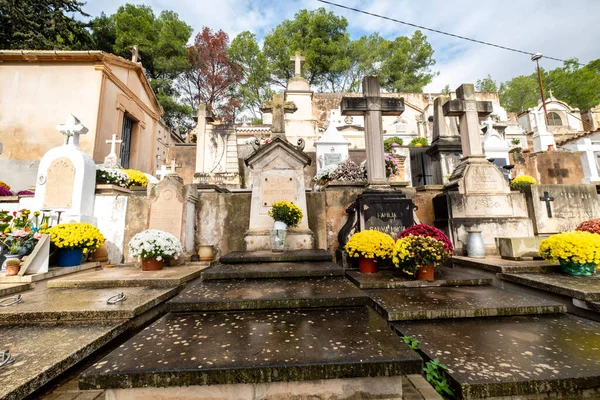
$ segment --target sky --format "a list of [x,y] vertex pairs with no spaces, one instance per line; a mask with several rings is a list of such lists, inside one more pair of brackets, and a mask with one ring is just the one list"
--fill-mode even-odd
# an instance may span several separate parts
[[[537,52],[560,59],[577,58],[583,64],[600,57],[600,0],[359,0],[331,0],[344,5],[439,30],[533,53]],[[256,34],[259,39],[285,19],[292,19],[299,10],[323,7],[347,19],[351,40],[376,32],[389,40],[402,35],[412,35],[416,28],[324,4],[314,0],[88,0],[83,10],[94,17],[103,12],[110,15],[126,2],[151,6],[157,14],[166,9],[174,11],[195,30],[194,36],[205,26],[228,33],[231,41],[239,32],[248,30]],[[424,92],[440,92],[447,84],[453,90],[463,83],[473,83],[489,74],[498,83],[535,71],[535,64],[528,55],[515,53],[423,30],[434,50],[435,63],[433,70],[440,73],[424,88]],[[563,65],[557,61],[542,59],[539,66],[549,70]]]

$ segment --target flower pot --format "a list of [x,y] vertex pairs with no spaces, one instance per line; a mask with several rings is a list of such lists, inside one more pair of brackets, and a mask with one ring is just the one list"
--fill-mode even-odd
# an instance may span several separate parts
[[485,258],[485,248],[483,240],[481,233],[481,230],[467,230],[468,234],[466,248],[468,257],[473,258]]
[[2,272],[6,272],[7,270],[7,264],[8,260],[15,259],[20,259],[19,255],[15,254],[4,254],[4,262],[2,263],[0,271]]
[[547,151],[550,152],[556,151],[555,150],[554,145],[552,144],[550,145],[548,145]]
[[68,267],[81,265],[83,261],[83,249],[79,248],[74,249],[59,249],[57,252],[57,265],[60,267]]
[[359,262],[359,272],[364,273],[376,273],[377,271],[377,264],[374,259],[370,258],[363,257],[359,257],[358,264]]
[[97,262],[103,262],[108,261],[108,253],[107,249],[105,245],[103,245],[90,254],[90,261]]
[[7,265],[6,268],[6,272],[5,276],[14,276],[18,274],[20,270],[20,265]]
[[435,269],[433,264],[428,264],[430,265],[423,266],[419,266],[417,273],[417,280],[426,281],[433,281],[434,279],[434,273]]
[[270,229],[271,249],[274,252],[283,252],[285,248],[286,229]]
[[275,221],[274,224],[274,229],[283,230],[287,229],[287,224],[281,221]]
[[560,271],[566,274],[576,276],[592,276],[595,274],[597,266],[594,264],[581,264],[569,262],[559,258],[560,266]]
[[142,260],[142,270],[145,271],[155,271],[162,270],[164,267],[164,260],[148,259],[144,260]]
[[199,260],[202,261],[212,261],[214,256],[214,246],[212,245],[200,245],[198,251]]

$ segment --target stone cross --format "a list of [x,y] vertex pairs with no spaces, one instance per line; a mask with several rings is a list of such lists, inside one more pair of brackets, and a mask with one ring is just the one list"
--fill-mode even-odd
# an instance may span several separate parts
[[262,113],[272,113],[272,137],[280,136],[285,138],[285,122],[284,117],[285,113],[294,113],[297,109],[296,105],[292,102],[284,102],[282,94],[274,94],[272,100],[264,103],[260,110]]
[[485,157],[483,152],[481,140],[481,131],[479,121],[479,117],[483,117],[489,115],[493,110],[491,101],[477,101],[475,97],[474,84],[464,84],[455,90],[457,99],[446,102],[443,107],[444,116],[459,116],[460,130],[463,158],[472,157]]
[[341,115],[364,116],[365,137],[366,149],[366,159],[368,182],[369,186],[387,185],[387,181],[385,169],[385,158],[383,143],[383,137],[382,116],[398,116],[402,114],[404,110],[404,98],[380,97],[380,85],[377,76],[365,76],[362,83],[363,89],[363,97],[343,97],[341,103]]
[[169,175],[170,173],[165,164],[162,165],[160,170],[156,172],[156,175],[159,176],[160,180],[163,180],[165,176]]
[[[65,136],[65,145],[71,144],[71,145],[79,149],[79,135],[88,133],[88,129],[73,115],[69,115],[66,120],[65,124],[60,124],[55,127],[60,132]],[[72,136],[73,140],[69,141]]]
[[554,163],[554,168],[548,170],[549,172],[550,177],[553,177],[557,179],[557,184],[561,184],[563,183],[563,179],[564,177],[568,177],[569,173],[569,170],[565,168],[560,168],[560,166],[558,163]]
[[141,61],[141,57],[137,45],[135,45],[130,48],[131,54],[132,52],[132,57],[131,61],[136,63]]
[[114,167],[115,169],[118,165],[118,157],[116,153],[116,144],[121,143],[122,143],[122,140],[118,140],[116,139],[117,135],[113,133],[112,138],[112,140],[106,140],[106,144],[111,144],[111,149],[109,155],[105,157],[104,161],[104,165],[110,167]]
[[301,76],[301,63],[305,61],[305,57],[301,56],[301,55],[300,51],[296,51],[294,56],[290,58],[290,61],[294,61],[295,65],[295,77],[297,77]]
[[544,201],[546,203],[547,213],[548,217],[550,218],[554,217],[552,215],[552,211],[550,202],[554,201],[556,199],[555,198],[548,195],[550,194],[546,191],[545,191],[543,196],[540,197],[540,201]]

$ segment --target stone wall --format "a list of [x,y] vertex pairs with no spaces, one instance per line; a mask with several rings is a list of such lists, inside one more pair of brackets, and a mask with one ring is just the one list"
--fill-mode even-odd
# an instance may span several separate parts
[[128,244],[132,237],[136,234],[143,231],[148,228],[150,206],[150,202],[145,192],[143,192],[139,195],[132,195],[128,196],[125,221],[125,230],[123,236],[123,240],[124,246],[123,250],[124,262],[132,262],[134,261],[129,252]]
[[437,195],[443,192],[443,186],[431,185],[427,186],[419,187],[415,193],[409,196],[418,208],[416,211],[416,215],[420,223],[432,226],[434,226],[435,217],[433,205],[433,198]]
[[177,145],[169,147],[167,165],[170,165],[170,160],[175,157],[177,166],[178,165],[182,166],[177,169],[177,173],[183,180],[184,185],[191,184],[192,185],[196,166],[196,144],[177,144]]
[[584,174],[581,160],[584,152],[576,152],[552,151],[551,152],[529,153],[513,153],[509,154],[511,164],[515,165],[512,176],[514,177],[525,174],[532,176],[536,179],[539,184],[581,184],[584,178]]

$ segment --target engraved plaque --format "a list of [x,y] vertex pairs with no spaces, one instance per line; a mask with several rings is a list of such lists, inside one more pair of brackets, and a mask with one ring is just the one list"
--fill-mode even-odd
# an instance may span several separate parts
[[170,188],[164,188],[159,194],[155,201],[152,203],[151,208],[149,226],[150,229],[159,229],[171,233],[179,239],[181,239],[181,234],[183,218],[183,203],[177,196],[174,189]]
[[492,194],[501,192],[501,189],[506,183],[501,173],[492,166],[479,166],[471,167],[467,172],[465,178],[467,192],[476,193],[488,193]]
[[261,195],[260,199],[262,207],[271,207],[274,202],[282,200],[292,202],[296,201],[295,185],[294,178],[287,176],[268,176],[263,178]]
[[324,162],[325,166],[332,165],[337,165],[341,163],[342,159],[342,154],[340,153],[325,153],[324,156]]
[[73,164],[67,157],[62,157],[52,161],[47,171],[43,207],[44,209],[68,209],[72,207],[72,202],[75,173],[75,169]]

